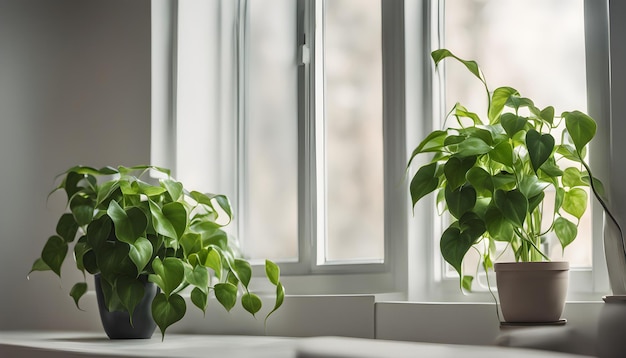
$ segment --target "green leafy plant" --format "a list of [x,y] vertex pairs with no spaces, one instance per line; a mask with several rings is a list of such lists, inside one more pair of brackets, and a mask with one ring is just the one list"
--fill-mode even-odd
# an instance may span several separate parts
[[[586,188],[590,187],[612,220],[617,224],[601,197],[603,184],[590,174],[590,168],[584,160],[588,144],[596,134],[596,123],[590,116],[579,111],[564,112],[556,117],[554,107],[538,108],[531,99],[524,97],[513,87],[500,87],[491,92],[477,63],[459,58],[447,49],[439,49],[430,54],[437,67],[446,58],[457,60],[474,76],[480,80],[485,89],[488,106],[486,115],[480,116],[457,102],[445,118],[455,120],[455,125],[431,132],[414,150],[408,164],[410,166],[416,156],[423,153],[433,154],[432,160],[421,166],[414,175],[410,184],[410,191],[413,206],[431,192],[437,191],[436,204],[451,215],[451,223],[439,239],[442,257],[459,273],[461,286],[470,291],[473,277],[463,272],[462,261],[472,248],[479,250],[485,271],[492,268],[495,257],[495,242],[505,242],[513,251],[516,261],[541,261],[550,259],[542,250],[542,243],[548,233],[554,232],[564,250],[576,238],[581,217],[587,209],[588,199]],[[549,200],[545,190],[554,190],[554,198]]]
[[[232,220],[232,210],[227,196],[185,190],[182,184],[171,178],[169,170],[152,166],[144,166],[94,169],[90,167],[76,166],[66,171],[53,193],[62,190],[67,194],[67,210],[58,220],[55,234],[48,239],[38,259],[33,264],[31,272],[51,270],[60,277],[62,265],[72,245],[76,267],[83,273],[100,274],[106,305],[109,311],[125,311],[131,315],[145,292],[140,280],[142,274],[161,289],[152,302],[152,314],[164,337],[167,327],[183,318],[186,312],[186,304],[180,292],[189,286],[192,303],[204,313],[207,307],[210,290],[224,308],[229,311],[236,305],[240,293],[240,302],[244,309],[254,315],[261,310],[261,298],[247,289],[253,275],[250,263],[240,256],[223,228]],[[273,310],[267,314],[266,319],[282,305],[285,290],[280,280],[280,268],[273,262],[265,260],[265,275],[276,288],[276,298]],[[78,282],[71,288],[70,295],[79,309],[79,300],[87,290],[87,282]],[[154,185],[143,179],[152,170],[164,177]]]

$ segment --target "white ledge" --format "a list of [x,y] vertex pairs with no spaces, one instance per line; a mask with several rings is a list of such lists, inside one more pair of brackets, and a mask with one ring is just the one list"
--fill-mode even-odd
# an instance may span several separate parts
[[171,357],[192,358],[210,356],[236,358],[262,357],[283,358],[351,358],[454,357],[485,358],[496,357],[521,358],[531,355],[537,358],[571,358],[583,356],[535,350],[485,346],[472,346],[426,343],[390,341],[371,339],[336,337],[295,338],[261,336],[235,336],[167,334],[163,342],[157,332],[152,339],[142,340],[109,340],[104,334],[94,333],[60,332],[0,332],[0,357],[58,358],[96,357],[101,358]]

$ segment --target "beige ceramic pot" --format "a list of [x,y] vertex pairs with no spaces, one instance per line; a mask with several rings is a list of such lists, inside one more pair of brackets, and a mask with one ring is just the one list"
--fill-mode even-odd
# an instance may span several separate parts
[[495,263],[495,269],[498,293],[502,313],[505,321],[512,323],[541,323],[556,322],[560,320],[564,307],[567,292],[569,277],[569,262],[508,262],[506,263]]

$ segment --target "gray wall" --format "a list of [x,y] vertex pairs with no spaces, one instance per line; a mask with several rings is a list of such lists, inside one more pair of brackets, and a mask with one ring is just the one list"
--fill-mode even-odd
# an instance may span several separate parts
[[67,262],[61,281],[51,272],[35,273],[27,281],[27,274],[46,240],[54,231],[56,221],[63,209],[63,194],[55,195],[47,205],[46,196],[53,187],[53,177],[76,163],[94,166],[145,164],[150,160],[150,0],[0,0],[0,318],[0,330],[97,327],[99,321],[91,319],[94,310],[85,313],[77,312],[68,293],[74,282],[81,279]]

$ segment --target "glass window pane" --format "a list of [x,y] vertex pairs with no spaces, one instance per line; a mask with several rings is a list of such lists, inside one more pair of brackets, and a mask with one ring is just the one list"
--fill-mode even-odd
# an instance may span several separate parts
[[266,258],[278,260],[298,259],[298,142],[297,90],[296,1],[290,0],[249,0],[250,22],[248,46],[248,101],[244,139],[245,184],[242,195],[245,199],[244,225],[242,236],[246,254],[252,258]]
[[[445,13],[444,46],[464,59],[474,59],[480,64],[491,91],[500,86],[510,86],[516,88],[523,96],[531,98],[539,108],[554,105],[556,114],[574,110],[587,111],[583,0],[445,0]],[[451,109],[456,102],[462,103],[471,111],[481,114],[486,112],[487,103],[481,83],[463,67],[450,63],[446,68],[445,91],[445,110]],[[578,238],[565,250],[564,255],[556,237],[550,238],[549,252],[552,259],[567,259],[573,267],[592,267],[591,218],[589,209],[580,222]],[[474,273],[479,257],[465,260],[465,271]],[[503,256],[501,260],[514,258]]]
[[381,261],[384,257],[383,145],[382,138],[382,70],[381,41],[381,9],[380,0],[329,0],[324,2],[324,55],[326,154],[326,195],[327,219],[326,260],[370,260]]

